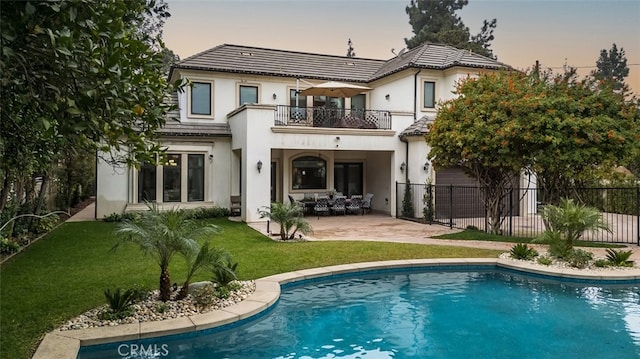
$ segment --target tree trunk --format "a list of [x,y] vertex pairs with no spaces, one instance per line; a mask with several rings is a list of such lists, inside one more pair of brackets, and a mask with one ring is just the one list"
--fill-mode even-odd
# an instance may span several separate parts
[[186,280],[183,285],[178,294],[176,298],[176,300],[180,300],[186,298],[186,297],[189,293],[188,294],[189,288],[189,280]]
[[49,181],[49,171],[45,172],[42,178],[42,183],[37,197],[34,204],[33,213],[36,214],[41,214],[40,210],[42,207],[48,189]]
[[171,284],[169,272],[167,267],[161,267],[160,284],[159,282],[160,293],[160,297],[161,301],[165,302],[169,300],[170,300],[171,294]]
[[8,197],[10,189],[10,179],[9,181],[10,176],[9,173],[5,173],[4,176],[2,189],[0,193],[0,212],[4,211],[5,208],[8,200]]

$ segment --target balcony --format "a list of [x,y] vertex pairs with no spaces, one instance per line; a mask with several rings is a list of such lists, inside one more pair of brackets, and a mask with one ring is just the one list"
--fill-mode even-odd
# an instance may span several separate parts
[[279,105],[276,109],[275,116],[275,126],[294,126],[324,128],[344,128],[367,129],[391,129],[391,115],[389,111],[357,109],[342,109],[319,107],[300,107]]

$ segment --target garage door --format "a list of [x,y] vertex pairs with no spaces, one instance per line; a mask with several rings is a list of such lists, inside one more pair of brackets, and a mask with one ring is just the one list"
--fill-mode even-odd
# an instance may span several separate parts
[[[436,171],[436,189],[435,193],[436,209],[436,218],[441,220],[451,218],[461,218],[484,217],[485,211],[481,199],[477,180],[466,175],[462,169],[458,168],[447,168]],[[513,209],[513,215],[518,215],[518,207],[516,204]],[[514,203],[518,203],[517,198],[517,191],[514,191]]]
[[458,168],[437,169],[436,174],[435,202],[436,204],[436,219],[443,220],[453,218],[461,218],[484,217],[484,207],[480,199],[480,194],[477,181],[464,173],[462,169]]

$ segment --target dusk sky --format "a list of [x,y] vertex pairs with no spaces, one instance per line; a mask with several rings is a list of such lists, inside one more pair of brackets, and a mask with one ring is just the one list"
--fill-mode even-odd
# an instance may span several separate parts
[[[182,59],[221,44],[233,44],[344,56],[347,52],[347,40],[351,38],[357,57],[380,59],[393,58],[392,47],[396,52],[405,47],[404,39],[413,36],[405,9],[410,0],[332,0],[246,1],[242,0],[222,1],[168,0],[172,16],[167,20],[164,31],[165,44]],[[513,0],[470,0],[468,5],[458,13],[473,35],[479,31],[483,20],[497,18],[497,26],[491,47],[498,60],[520,69],[530,68],[539,59],[542,68],[551,68],[555,71],[562,71],[563,65],[578,67],[582,76],[592,71],[602,49],[610,49],[613,43],[625,50],[630,73],[626,80],[636,94],[640,94],[640,0],[523,1]]]

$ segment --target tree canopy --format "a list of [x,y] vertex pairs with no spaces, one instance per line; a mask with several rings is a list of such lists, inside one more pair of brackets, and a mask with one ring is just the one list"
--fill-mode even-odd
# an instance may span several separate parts
[[490,42],[494,39],[493,32],[498,24],[496,18],[490,21],[484,20],[481,30],[477,35],[471,35],[469,28],[465,26],[461,18],[455,13],[468,4],[468,0],[412,0],[409,6],[405,9],[415,37],[405,40],[406,45],[411,49],[427,42],[450,45],[457,48],[469,50],[488,57],[495,58],[490,47]]
[[466,79],[457,85],[455,93],[459,96],[444,103],[426,137],[434,165],[442,167],[459,166],[479,181],[494,231],[499,228],[501,211],[500,204],[512,182],[524,169],[536,174],[543,201],[556,204],[567,188],[573,188],[601,173],[605,173],[618,163],[640,143],[636,107],[610,88],[597,87],[594,79],[576,80],[575,71],[555,76],[509,72],[489,73]]
[[168,15],[164,1],[146,0],[117,1],[113,0],[98,1],[84,0],[51,1],[34,0],[26,1],[3,2],[0,14],[1,39],[0,69],[2,86],[0,136],[0,175],[3,181],[3,191],[0,204],[0,211],[6,200],[6,193],[18,178],[48,171],[56,161],[58,154],[71,149],[76,152],[105,153],[104,159],[113,162],[132,164],[145,160],[153,161],[161,150],[155,142],[156,130],[163,125],[170,106],[163,101],[171,89],[161,69],[163,64],[162,43],[159,37],[155,37]]
[[612,84],[616,90],[621,90],[624,86],[624,78],[628,76],[629,72],[625,51],[622,47],[618,50],[617,45],[614,43],[609,51],[602,49],[599,57],[596,63],[597,68],[593,74],[596,79],[607,81],[612,83]]

